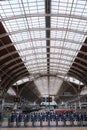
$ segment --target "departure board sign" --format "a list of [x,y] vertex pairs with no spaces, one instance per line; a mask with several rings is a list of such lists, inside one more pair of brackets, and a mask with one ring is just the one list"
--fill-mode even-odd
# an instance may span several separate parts
[[42,97],[41,101],[44,102],[46,101],[46,98],[44,97]]
[[20,102],[20,97],[14,97],[14,102]]
[[52,97],[47,97],[46,100],[48,102],[52,102]]
[[21,102],[25,102],[25,98],[23,97],[21,97],[20,100]]

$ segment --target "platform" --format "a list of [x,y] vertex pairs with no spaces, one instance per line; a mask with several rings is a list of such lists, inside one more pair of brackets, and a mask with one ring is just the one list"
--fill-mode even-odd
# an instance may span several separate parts
[[63,127],[59,128],[58,127],[52,128],[46,128],[48,127],[44,128],[40,127],[42,128],[0,128],[0,130],[87,130],[87,127],[74,127],[62,128]]

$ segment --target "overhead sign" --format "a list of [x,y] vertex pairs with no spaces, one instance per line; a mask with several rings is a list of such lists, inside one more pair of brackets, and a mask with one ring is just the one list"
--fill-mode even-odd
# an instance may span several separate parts
[[46,100],[48,102],[52,102],[52,97],[47,97]]
[[20,97],[14,97],[14,102],[20,102]]
[[44,102],[46,101],[46,98],[44,97],[42,97],[41,101]]
[[21,97],[21,102],[25,102],[25,98],[23,97]]

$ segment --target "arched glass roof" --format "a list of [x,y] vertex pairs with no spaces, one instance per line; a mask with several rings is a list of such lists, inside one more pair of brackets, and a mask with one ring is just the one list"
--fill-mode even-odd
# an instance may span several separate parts
[[0,1],[0,20],[3,24],[7,32],[0,36],[2,37],[8,35],[9,35],[13,45],[14,45],[26,67],[29,73],[29,74],[34,75],[38,74],[43,75],[48,75],[52,74],[56,75],[63,76],[63,79],[66,76],[75,59],[75,58],[80,50],[83,44],[84,46],[84,41],[87,35],[87,1],[85,0],[14,0],[16,1],[10,0],[6,0],[4,1]]

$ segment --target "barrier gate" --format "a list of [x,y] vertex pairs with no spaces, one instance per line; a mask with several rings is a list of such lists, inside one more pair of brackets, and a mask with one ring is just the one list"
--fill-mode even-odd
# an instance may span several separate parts
[[[87,126],[87,114],[84,112],[78,112],[80,113],[76,112],[72,113],[72,112],[65,113],[57,112],[59,113],[49,112],[42,113],[36,112],[32,113],[29,113],[25,115],[21,113],[17,115],[18,114],[14,114],[14,113],[10,115],[7,122],[8,122],[7,125],[8,123],[7,127],[69,127],[67,126],[74,127],[78,126],[80,127]],[[4,115],[0,114],[0,127],[4,127],[3,124],[4,120],[3,122],[3,116]]]

